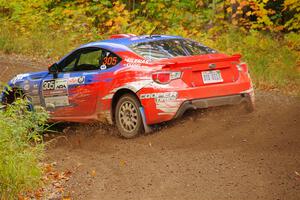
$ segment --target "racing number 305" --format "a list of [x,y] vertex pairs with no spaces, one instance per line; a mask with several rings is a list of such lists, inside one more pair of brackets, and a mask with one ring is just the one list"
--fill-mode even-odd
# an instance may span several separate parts
[[105,57],[103,60],[103,64],[106,65],[115,65],[117,62],[117,57]]
[[55,88],[55,80],[50,80],[48,81],[44,81],[43,86],[43,90],[54,90]]

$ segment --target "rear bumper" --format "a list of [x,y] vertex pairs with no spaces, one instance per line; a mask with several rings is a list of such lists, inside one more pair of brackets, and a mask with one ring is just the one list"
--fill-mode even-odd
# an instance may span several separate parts
[[198,99],[188,100],[182,103],[174,117],[175,118],[181,117],[187,110],[193,109],[197,109],[213,107],[219,106],[230,105],[237,105],[243,103],[243,102],[252,103],[251,96],[251,95],[247,93],[243,93],[241,94],[231,95],[227,96],[215,97],[200,99]]
[[203,108],[226,105],[233,105],[241,103],[244,101],[250,101],[250,105],[254,105],[255,98],[252,83],[248,74],[240,74],[240,78],[236,81],[231,83],[217,84],[213,84],[197,87],[187,87],[180,79],[172,82],[168,85],[150,84],[140,90],[137,94],[145,111],[146,121],[148,125],[159,123],[177,118],[183,114],[186,110],[191,109]]

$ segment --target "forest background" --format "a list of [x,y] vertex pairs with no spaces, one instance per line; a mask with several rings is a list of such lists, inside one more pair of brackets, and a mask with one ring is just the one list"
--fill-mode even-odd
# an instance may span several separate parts
[[168,0],[59,0],[0,0],[0,23],[1,27],[0,38],[0,51],[7,53],[15,53],[38,57],[58,59],[74,48],[84,43],[108,38],[111,34],[126,33],[131,33],[139,35],[146,34],[166,34],[177,35],[190,38],[228,54],[239,53],[243,55],[243,59],[249,64],[256,88],[271,90],[279,90],[286,93],[299,95],[300,81],[300,1],[295,0]]
[[[286,94],[300,96],[300,0],[292,0],[183,0],[76,0],[0,0],[0,53],[9,58],[9,54],[21,54],[30,58],[48,58],[52,61],[57,60],[74,48],[91,41],[106,39],[112,34],[125,33],[132,33],[137,35],[148,34],[166,34],[177,35],[193,39],[218,50],[230,54],[239,53],[243,55],[242,59],[248,63],[256,89],[278,91]],[[48,116],[46,112],[28,112],[26,102],[20,100],[5,110],[0,109],[0,199],[18,199],[28,192],[40,187],[42,178],[45,171],[41,162],[44,156],[44,145],[42,136]]]

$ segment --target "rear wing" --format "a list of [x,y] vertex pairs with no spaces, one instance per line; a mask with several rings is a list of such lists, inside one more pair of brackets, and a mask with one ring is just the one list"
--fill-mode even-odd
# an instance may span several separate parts
[[240,62],[241,56],[242,58],[241,54],[233,54],[232,56],[228,57],[217,58],[209,59],[210,58],[206,59],[189,60],[187,59],[183,61],[179,61],[167,63],[163,68],[175,68],[185,66],[199,64],[211,63],[220,62],[230,61],[235,62]]

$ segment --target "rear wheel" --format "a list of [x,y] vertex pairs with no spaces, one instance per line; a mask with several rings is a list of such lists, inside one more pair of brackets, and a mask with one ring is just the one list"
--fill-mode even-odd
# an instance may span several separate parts
[[116,124],[118,129],[121,136],[125,138],[131,138],[135,137],[143,131],[143,124],[141,114],[139,110],[140,104],[138,100],[134,95],[126,94],[121,97],[118,102],[116,107],[115,114]]

